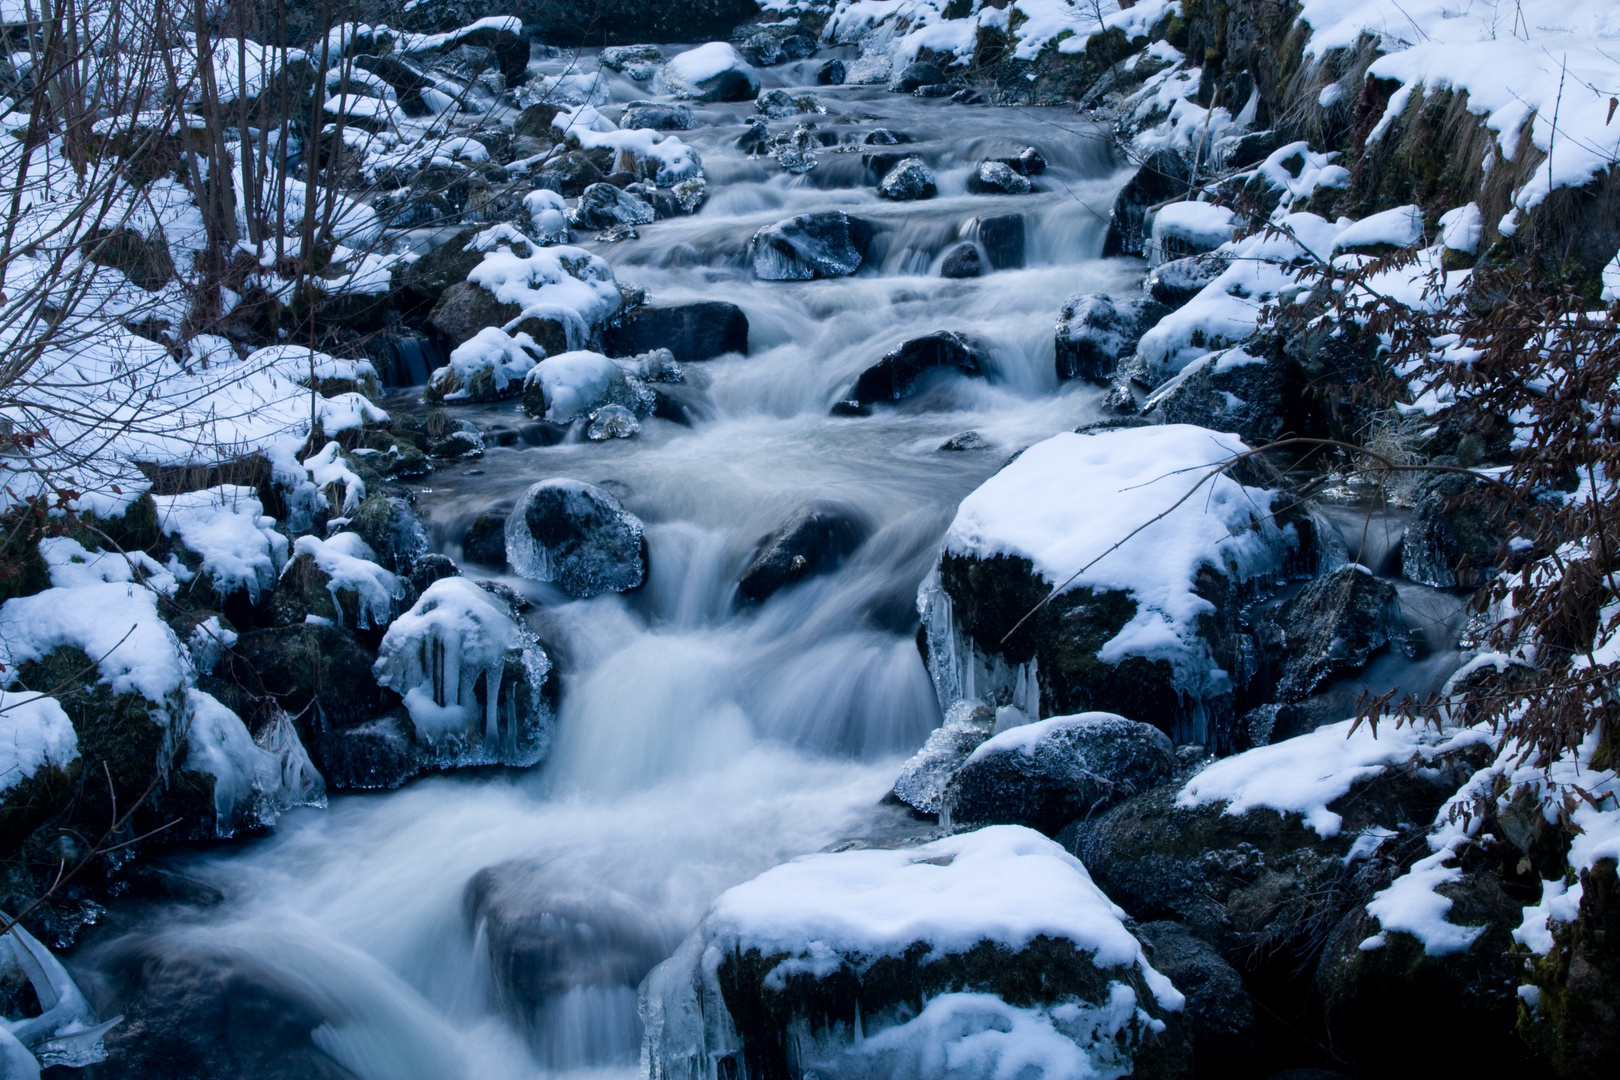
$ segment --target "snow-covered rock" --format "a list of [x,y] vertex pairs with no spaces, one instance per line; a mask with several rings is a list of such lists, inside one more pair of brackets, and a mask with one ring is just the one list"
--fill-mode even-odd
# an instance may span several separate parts
[[288,625],[323,619],[353,629],[382,629],[388,625],[406,592],[404,581],[377,563],[377,555],[355,532],[341,532],[325,540],[312,536],[299,537],[294,545],[294,556],[283,571],[273,604],[278,623]]
[[607,492],[576,480],[552,479],[532,485],[518,501],[506,522],[506,556],[515,573],[532,580],[556,583],[572,595],[584,598],[607,592],[621,592],[641,586],[646,576],[646,555],[642,522]]
[[680,949],[647,977],[642,989],[645,1069],[654,1080],[731,1071],[752,1075],[784,1075],[792,1044],[798,1069],[828,1076],[954,1076],[941,1060],[990,1076],[1118,1076],[1184,1061],[1180,994],[1152,965],[1080,862],[1035,832],[1014,826],[995,826],[908,849],[848,851],[805,856],[724,893]]
[[565,353],[545,359],[530,371],[523,384],[523,406],[530,415],[556,423],[569,423],[610,404],[624,406],[640,416],[650,415],[654,402],[653,395],[641,378],[627,370],[629,363],[612,360],[602,354],[583,350]]
[[759,90],[758,76],[737,50],[727,43],[714,41],[683,52],[666,62],[655,78],[654,87],[659,93],[708,101],[745,101],[757,97]]
[[431,583],[409,611],[393,622],[379,647],[374,673],[378,683],[399,693],[414,725],[419,749],[437,765],[490,764],[532,765],[549,749],[553,722],[546,681],[552,665],[533,632],[515,617],[508,604],[464,577],[449,577]]
[[545,350],[525,331],[510,333],[498,326],[489,326],[480,330],[469,340],[456,347],[448,356],[451,363],[432,372],[424,397],[431,403],[450,401],[486,402],[514,396],[520,393],[524,377],[545,355]]
[[175,545],[181,560],[206,579],[220,599],[242,590],[254,604],[273,587],[288,557],[288,538],[275,530],[275,519],[265,514],[254,489],[235,485],[222,486],[178,495],[154,497],[159,528]]
[[1239,218],[1230,209],[1208,203],[1185,201],[1168,204],[1153,214],[1146,255],[1153,264],[1211,251],[1232,240],[1239,225]]
[[0,691],[0,796],[43,769],[64,769],[80,757],[77,735],[68,717],[56,699],[37,693]]
[[872,226],[841,211],[825,211],[792,218],[760,229],[750,241],[749,254],[756,276],[764,280],[806,280],[847,276],[855,273],[861,266],[873,235]]
[[[1268,583],[1296,538],[1271,517],[1272,494],[1218,474],[1192,491],[1214,464],[1246,449],[1237,438],[1182,424],[1061,435],[1034,445],[963,501],[944,541],[939,570],[923,584],[918,604],[927,631],[929,666],[943,708],[964,697],[1017,706],[1033,717],[1103,708],[1159,726],[1179,742],[1225,740],[1223,703],[1243,673],[1238,642],[1205,636],[1244,597],[1249,582]],[[1063,590],[1025,621],[1056,587]]]
[[951,776],[943,791],[939,813],[942,826],[960,831],[988,824],[1018,824],[1052,835],[1068,823],[1167,780],[1175,765],[1173,746],[1159,729],[1108,713],[1086,713],[1075,716],[1057,717],[1011,728],[982,743]]

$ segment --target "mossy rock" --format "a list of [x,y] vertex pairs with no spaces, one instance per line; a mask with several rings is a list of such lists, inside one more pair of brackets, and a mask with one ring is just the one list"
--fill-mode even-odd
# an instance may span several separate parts
[[405,499],[378,493],[363,501],[351,518],[347,528],[357,533],[376,555],[379,564],[397,574],[408,574],[415,559],[428,550],[429,541],[425,530]]
[[1536,1005],[1520,1004],[1518,1033],[1548,1061],[1559,1080],[1600,1080],[1613,1075],[1615,1062],[1620,1059],[1620,881],[1614,859],[1604,859],[1580,874],[1582,896],[1575,920],[1554,926],[1554,947],[1543,957],[1526,959],[1529,983],[1540,993]]
[[28,838],[42,825],[62,812],[70,803],[77,789],[82,769],[82,760],[75,760],[64,766],[49,764],[41,767],[34,774],[15,783],[0,796],[0,859],[7,858],[20,849]]
[[202,686],[247,719],[251,727],[260,727],[278,708],[298,718],[300,735],[313,752],[322,732],[356,726],[384,714],[390,702],[371,674],[376,654],[345,627],[303,623],[293,625],[247,631]]

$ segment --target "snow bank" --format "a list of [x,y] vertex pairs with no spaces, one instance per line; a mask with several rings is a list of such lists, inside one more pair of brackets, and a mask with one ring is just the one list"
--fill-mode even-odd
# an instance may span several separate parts
[[1030,559],[1037,574],[1055,585],[1070,581],[1066,588],[1127,591],[1138,604],[1134,618],[1097,653],[1106,663],[1117,664],[1129,655],[1170,661],[1183,692],[1197,693],[1212,675],[1208,647],[1198,635],[1197,619],[1214,608],[1192,590],[1200,567],[1215,565],[1242,581],[1274,572],[1288,540],[1271,519],[1272,492],[1243,486],[1222,473],[1178,505],[1212,465],[1247,449],[1239,438],[1188,425],[1164,425],[1087,434],[1064,433],[1031,447],[964,500],[944,539],[945,552],[982,559],[1004,554]]
[[14,682],[19,665],[40,660],[63,645],[79,648],[97,662],[99,677],[116,695],[133,692],[161,706],[187,683],[190,673],[189,659],[171,629],[158,616],[155,593],[140,585],[123,583],[98,583],[69,588],[53,587],[35,595],[10,599],[0,609],[0,658],[8,680]]
[[1408,205],[1373,214],[1350,225],[1337,234],[1333,246],[1335,251],[1380,245],[1388,245],[1399,248],[1409,247],[1420,243],[1424,236],[1422,211],[1419,207]]
[[217,593],[223,597],[244,588],[253,602],[257,603],[262,592],[272,589],[288,556],[288,539],[275,530],[275,518],[266,515],[253,489],[236,485],[224,485],[214,488],[172,496],[154,496],[159,526],[165,536],[176,538],[201,559],[200,572],[208,577]]
[[0,794],[33,775],[44,767],[64,768],[79,757],[77,734],[65,712],[54,698],[35,693],[0,691]]
[[1471,742],[1487,742],[1485,735],[1472,731],[1441,733],[1430,727],[1383,722],[1377,728],[1347,720],[1275,744],[1259,747],[1214,762],[1188,781],[1177,796],[1176,804],[1187,809],[1225,802],[1225,814],[1237,816],[1260,807],[1299,815],[1323,838],[1339,835],[1343,819],[1327,805],[1348,793],[1356,783],[1416,757],[1427,759]]
[[1616,49],[1620,47],[1620,10],[1609,0],[1568,0],[1552,6],[1492,4],[1457,5],[1449,0],[1303,0],[1300,17],[1313,31],[1306,46],[1308,56],[1353,46],[1362,33],[1374,37],[1385,54],[1371,65],[1366,76],[1401,83],[1370,138],[1379,138],[1417,92],[1466,91],[1469,111],[1486,119],[1506,160],[1516,160],[1526,123],[1530,143],[1548,156],[1513,197],[1521,210],[1536,206],[1554,187],[1583,185],[1620,158],[1620,131],[1609,117]]

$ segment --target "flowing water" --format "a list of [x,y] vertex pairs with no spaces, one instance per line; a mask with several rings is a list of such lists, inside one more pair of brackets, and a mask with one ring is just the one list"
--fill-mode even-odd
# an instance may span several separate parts
[[[680,135],[701,152],[712,196],[700,214],[643,227],[641,239],[612,245],[584,241],[661,304],[720,298],[741,305],[751,323],[749,356],[687,365],[698,421],[690,428],[652,419],[634,440],[493,448],[479,461],[438,471],[418,506],[440,549],[459,557],[458,539],[476,513],[505,509],[535,480],[568,475],[612,490],[648,525],[651,577],[636,594],[575,601],[530,582],[504,578],[536,601],[530,616],[563,673],[557,737],[549,761],[527,772],[426,778],[394,793],[334,797],[328,810],[290,812],[267,838],[183,859],[175,868],[224,895],[214,906],[169,905],[126,919],[124,940],[87,951],[82,967],[136,945],[146,955],[213,955],[277,986],[316,1018],[314,1043],[363,1080],[635,1073],[639,1046],[635,980],[675,947],[720,891],[786,859],[853,837],[919,827],[881,801],[902,761],[939,721],[939,710],[915,644],[915,594],[959,500],[1027,444],[1097,418],[1098,390],[1054,378],[1052,324],[1063,299],[1077,292],[1133,293],[1143,272],[1137,260],[1100,260],[1108,205],[1128,173],[1105,137],[1068,110],[962,107],[859,87],[813,88],[830,111],[812,120],[845,138],[880,126],[907,133],[940,178],[939,198],[905,205],[880,201],[858,153],[822,152],[818,168],[798,177],[732,147],[753,113],[751,104],[696,107],[697,129]],[[563,983],[541,1001],[513,999],[492,966],[487,927],[468,911],[467,885],[481,869],[504,864],[530,868],[548,893],[593,896],[631,923],[628,967],[605,979],[591,950],[616,947],[589,925],[559,965]],[[796,213],[841,207],[884,226],[882,257],[851,279],[802,283],[756,282],[744,254],[754,230]],[[759,607],[739,607],[735,583],[755,544],[796,508],[813,501],[840,503],[866,522],[871,537],[837,572],[783,591]],[[831,418],[829,408],[862,369],[908,338],[939,329],[966,330],[993,348],[990,378],[945,380],[908,405],[865,418]],[[984,215],[1024,214],[1028,266],[966,281],[938,277],[940,256]],[[1035,195],[969,196],[965,176],[977,161],[1035,145],[1050,164]],[[766,72],[766,85],[809,85],[817,60]],[[979,432],[988,448],[946,453],[939,444],[966,429]],[[463,416],[518,425],[514,404],[463,412]],[[644,87],[622,79],[610,83],[615,103],[648,96]]]

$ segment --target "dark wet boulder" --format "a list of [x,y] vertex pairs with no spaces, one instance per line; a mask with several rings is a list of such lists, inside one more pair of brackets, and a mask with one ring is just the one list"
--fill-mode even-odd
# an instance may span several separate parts
[[680,362],[706,360],[729,353],[747,353],[749,324],[746,315],[734,304],[724,301],[702,301],[665,307],[639,307],[603,331],[604,348],[610,356],[634,356],[665,348]]
[[979,219],[975,231],[978,240],[985,249],[991,268],[995,270],[1021,269],[1025,266],[1026,250],[1026,230],[1023,215],[1014,213]]
[[574,480],[557,479],[538,482],[525,492],[507,519],[505,536],[508,562],[516,573],[531,580],[555,583],[571,594],[583,598],[606,592],[622,592],[639,587],[645,579],[647,561],[642,522],[605,490]]
[[512,133],[514,137],[525,137],[543,139],[550,141],[560,137],[560,133],[555,130],[553,126],[557,114],[564,108],[556,103],[540,102],[524,108],[512,122]]
[[969,192],[980,194],[1027,194],[1033,189],[1027,177],[1006,164],[998,161],[983,161],[968,176],[967,185]]
[[1254,1008],[1240,973],[1211,946],[1195,936],[1182,924],[1168,920],[1139,924],[1135,931],[1154,967],[1171,980],[1187,999],[1185,1016],[1192,1042],[1197,1080],[1250,1080],[1253,1064],[1263,1052]]
[[734,141],[734,145],[748,155],[755,156],[768,154],[773,146],[768,126],[764,118],[757,117],[750,119],[748,128]]
[[1287,381],[1280,365],[1253,356],[1240,349],[1230,349],[1190,364],[1181,374],[1157,390],[1144,404],[1144,410],[1165,423],[1187,423],[1235,433],[1254,446],[1270,442],[1283,433],[1287,420]]
[[684,105],[641,101],[634,101],[627,106],[621,118],[620,127],[626,129],[650,129],[660,131],[684,131],[692,128],[693,118],[690,108]]
[[1423,480],[1414,499],[1414,513],[1402,541],[1402,574],[1411,581],[1440,588],[1475,587],[1484,581],[1498,566],[1506,549],[1509,519],[1502,499],[1486,483],[1458,474],[1442,474]]
[[1182,307],[1227,269],[1230,263],[1223,257],[1212,254],[1203,254],[1164,262],[1149,273],[1145,286],[1151,298],[1172,310]]
[[864,145],[884,145],[889,146],[906,144],[913,141],[909,135],[886,128],[876,128],[865,135],[861,140]]
[[937,371],[954,371],[969,376],[983,375],[989,355],[981,344],[956,331],[938,331],[906,342],[863,372],[844,399],[858,406],[867,406],[878,403],[899,401],[910,395],[924,376]]
[[466,280],[446,288],[429,314],[429,324],[456,347],[463,345],[488,327],[502,327],[523,314],[520,305],[500,302],[492,292],[475,283]]
[[765,280],[806,280],[847,276],[853,274],[861,267],[874,234],[871,224],[840,211],[824,211],[788,219],[759,230],[750,241],[749,252],[756,276]]
[[502,567],[506,566],[505,536],[506,513],[483,513],[474,518],[463,535],[462,542],[463,558],[469,561],[491,566]]
[[1154,727],[1108,713],[1087,713],[1052,718],[1006,730],[980,745],[944,786],[940,808],[941,825],[960,831],[992,824],[1018,824],[1052,835],[1077,818],[1087,816],[1125,798],[1168,780],[1177,762],[1169,738]]
[[1310,582],[1296,595],[1256,622],[1260,649],[1277,654],[1281,664],[1276,696],[1283,702],[1300,702],[1317,686],[1335,673],[1362,668],[1374,652],[1405,637],[1396,588],[1358,566],[1345,566]]
[[944,442],[938,447],[938,451],[949,452],[967,452],[987,449],[991,447],[992,443],[977,431],[969,430],[957,434]]
[[578,206],[568,213],[570,224],[583,229],[608,229],[615,226],[652,224],[658,216],[653,206],[638,196],[623,190],[610,183],[595,183],[586,188],[580,197]]
[[1060,380],[1080,378],[1095,381],[1105,381],[1113,374],[1120,360],[1130,355],[1143,334],[1168,312],[1162,305],[1150,300],[1116,301],[1103,294],[1080,294],[1067,300],[1059,314],[1056,335],[1056,369]]
[[[1620,1030],[1613,1021],[1620,1013],[1620,878],[1614,858],[1601,858],[1577,874],[1581,895],[1573,920],[1550,924],[1552,943],[1526,970],[1526,1019],[1520,1021],[1520,1034],[1566,1077],[1600,1077],[1620,1054]],[[1543,886],[1544,893],[1555,886],[1550,882]],[[1565,895],[1574,895],[1575,885]],[[1539,805],[1532,812],[1540,816]]]
[[401,709],[359,724],[322,733],[314,753],[328,785],[341,790],[371,791],[395,789],[421,773],[425,763],[418,749],[416,731],[409,717]]
[[508,862],[484,868],[470,878],[463,893],[463,911],[469,931],[487,939],[488,960],[502,1010],[532,1037],[542,1030],[547,1010],[573,991],[631,993],[651,969],[672,951],[678,940],[655,910],[606,886],[580,881],[565,868],[543,858]]
[[420,594],[435,582],[444,578],[459,576],[462,572],[453,559],[441,553],[428,553],[417,558],[413,565],[408,579],[409,589],[415,594]]
[[867,527],[857,514],[847,508],[829,504],[815,504],[801,509],[779,528],[761,539],[751,560],[739,578],[739,592],[749,601],[762,602],[781,589],[809,577],[834,571],[865,539]]
[[1167,149],[1154,152],[1143,161],[1136,174],[1121,190],[1112,209],[1103,253],[1105,257],[1124,254],[1141,254],[1148,237],[1146,218],[1148,209],[1187,193],[1190,180],[1190,164],[1177,153]]
[[816,81],[818,85],[842,85],[846,77],[846,69],[844,63],[840,60],[835,58],[825,62],[816,71]]
[[889,90],[901,93],[913,93],[920,88],[945,84],[946,80],[944,73],[934,64],[919,61],[908,64],[890,84]]
[[601,169],[585,152],[571,151],[547,162],[540,171],[531,178],[535,187],[553,190],[566,197],[572,198],[582,195],[591,185],[602,182],[606,176]]
[[937,181],[931,169],[917,157],[907,157],[895,165],[885,173],[879,187],[879,196],[895,201],[915,201],[933,198],[938,193]]
[[[1544,1065],[1515,1030],[1520,1016],[1519,984],[1524,981],[1524,954],[1514,955],[1513,931],[1523,920],[1522,901],[1509,894],[1494,867],[1463,870],[1457,880],[1436,885],[1433,892],[1451,903],[1443,922],[1458,928],[1472,928],[1473,942],[1447,941],[1432,948],[1409,933],[1383,930],[1363,904],[1351,907],[1327,939],[1312,987],[1322,1002],[1327,1032],[1337,1052],[1369,1075],[1422,1076],[1455,1070],[1464,1075],[1543,1076]],[[1435,1030],[1447,1031],[1447,1039],[1433,1040]]]
[[1025,177],[1037,175],[1046,169],[1047,163],[1043,156],[1033,147],[1025,147],[1016,155],[991,159],[1007,166],[1020,175]]
[[353,1080],[354,1075],[315,1045],[312,1034],[324,1025],[343,1020],[322,1008],[331,998],[311,993],[307,983],[240,950],[213,952],[143,935],[126,938],[96,957],[108,980],[104,989],[125,1019],[105,1035],[106,1063],[94,1066],[97,1075],[147,1080],[211,1076],[252,1077],[256,1080]]
[[986,272],[986,261],[980,253],[978,245],[971,242],[962,242],[948,250],[942,262],[940,272],[942,277],[956,279],[973,278],[981,276]]

